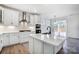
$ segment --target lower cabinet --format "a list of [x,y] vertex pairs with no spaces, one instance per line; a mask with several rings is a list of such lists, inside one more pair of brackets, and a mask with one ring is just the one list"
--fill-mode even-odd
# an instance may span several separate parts
[[29,52],[32,54],[43,54],[43,42],[40,41],[36,39],[32,38],[29,40]]
[[29,51],[32,55],[34,53],[34,49],[33,51],[34,47],[33,39],[32,37],[29,41]]
[[9,37],[11,37],[9,35],[11,34],[6,33],[8,34],[2,34],[3,44],[3,46],[7,46],[10,45]]
[[29,41],[29,50],[31,54],[53,54],[54,52],[54,46],[41,41],[37,39],[31,38]]
[[32,33],[28,32],[20,32],[19,34],[19,38],[20,42],[28,42],[30,39],[30,34]]
[[61,43],[61,44],[57,46],[50,44],[47,43],[35,38],[31,38],[29,41],[29,52],[32,54],[55,54],[63,47],[63,43]]
[[[4,33],[0,35],[0,48],[3,47],[15,44],[20,43],[28,42],[32,42],[32,39],[30,37],[30,32],[18,32],[14,33]],[[31,46],[33,46],[33,43],[30,43],[32,44],[28,44]],[[32,47],[29,47],[31,48],[30,52],[31,50],[33,51]],[[31,52],[31,53],[32,53],[33,52]]]
[[12,44],[16,44],[19,43],[18,34],[20,33],[10,33],[10,37],[9,38],[11,46]]
[[37,54],[43,54],[43,42],[39,40],[35,39],[34,39],[33,43],[34,41],[34,53]]
[[50,45],[51,44],[44,43],[44,54],[53,54],[54,52],[54,46]]

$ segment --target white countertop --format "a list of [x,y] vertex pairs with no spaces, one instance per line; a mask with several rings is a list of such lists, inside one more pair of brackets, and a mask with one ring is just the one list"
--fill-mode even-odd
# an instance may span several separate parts
[[11,33],[20,32],[18,31],[0,31],[0,34],[7,33]]
[[33,38],[37,39],[46,43],[53,44],[51,45],[57,46],[61,44],[63,41],[64,43],[64,39],[55,39],[51,38],[47,35],[41,34],[31,34],[30,36]]

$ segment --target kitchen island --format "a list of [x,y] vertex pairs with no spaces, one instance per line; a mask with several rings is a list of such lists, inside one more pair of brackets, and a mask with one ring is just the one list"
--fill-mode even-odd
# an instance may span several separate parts
[[30,42],[29,47],[31,53],[36,54],[55,54],[63,47],[64,39],[54,39],[49,36],[50,35],[38,34],[31,34],[30,36],[33,38],[28,42]]

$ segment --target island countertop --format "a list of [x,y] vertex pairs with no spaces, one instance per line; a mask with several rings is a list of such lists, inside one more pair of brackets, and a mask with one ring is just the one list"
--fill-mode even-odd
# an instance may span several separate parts
[[63,42],[66,40],[62,39],[54,39],[50,37],[48,36],[50,35],[38,34],[32,34],[30,35],[31,37],[44,42],[50,44],[55,45],[53,46],[58,46]]

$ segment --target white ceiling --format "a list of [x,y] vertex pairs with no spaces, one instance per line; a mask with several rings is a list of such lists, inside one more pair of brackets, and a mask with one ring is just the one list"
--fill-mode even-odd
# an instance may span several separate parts
[[58,16],[63,16],[75,13],[78,13],[79,11],[79,5],[75,4],[71,5],[73,4],[4,4],[7,6],[19,9],[25,11],[36,12],[41,13],[48,16],[49,14],[50,16],[48,17],[51,17],[55,15]]

